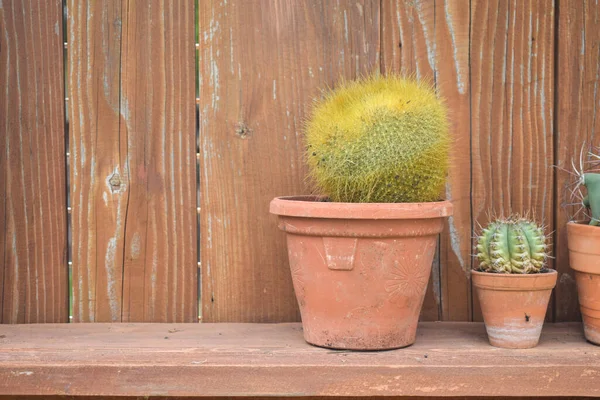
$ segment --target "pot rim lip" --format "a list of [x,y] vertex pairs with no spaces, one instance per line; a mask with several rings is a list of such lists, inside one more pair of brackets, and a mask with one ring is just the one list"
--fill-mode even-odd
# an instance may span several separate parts
[[301,195],[299,196],[282,196],[274,198],[270,203],[270,213],[281,216],[313,218],[346,219],[426,219],[449,217],[453,214],[453,204],[447,200],[434,202],[414,203],[349,203],[316,201],[327,197],[325,196]]
[[578,226],[583,227],[580,229],[589,229],[600,228],[600,226],[589,225],[589,224],[584,221],[578,220],[574,221],[569,221],[567,222],[567,226]]
[[[551,290],[556,286],[558,273],[555,269],[549,269],[549,271],[544,273],[528,274],[499,274],[472,270],[472,275],[473,285],[477,288],[486,290],[505,291],[536,291]],[[518,282],[522,283],[529,282],[529,283],[521,286],[516,284]]]

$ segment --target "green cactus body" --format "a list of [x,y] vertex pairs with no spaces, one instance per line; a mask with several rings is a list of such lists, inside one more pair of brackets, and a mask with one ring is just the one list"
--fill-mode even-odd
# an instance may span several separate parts
[[486,228],[482,232],[478,239],[476,249],[479,262],[479,270],[486,272],[505,273],[533,273],[540,272],[544,265],[546,257],[546,238],[542,229],[533,222],[519,217],[513,217],[508,219],[493,222]]
[[600,226],[600,174],[596,173],[587,173],[583,175],[583,185],[585,185],[587,189],[588,194],[583,200],[584,206],[589,207],[591,211],[592,217],[590,225]]
[[306,128],[307,158],[310,174],[319,191],[337,202],[368,202],[387,203],[436,201],[441,198],[449,165],[448,155],[450,143],[445,105],[438,98],[434,90],[426,84],[394,76],[375,75],[358,81],[343,84],[316,104]]

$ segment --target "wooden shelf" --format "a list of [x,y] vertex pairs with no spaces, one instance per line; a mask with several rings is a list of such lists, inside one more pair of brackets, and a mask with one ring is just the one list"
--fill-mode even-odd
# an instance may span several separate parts
[[600,348],[585,341],[579,324],[546,324],[539,347],[526,350],[505,350],[488,345],[483,325],[478,323],[421,323],[417,343],[405,349],[381,352],[343,352],[314,347],[303,342],[301,324],[92,324],[0,325],[0,395],[213,396],[552,396],[600,396]]

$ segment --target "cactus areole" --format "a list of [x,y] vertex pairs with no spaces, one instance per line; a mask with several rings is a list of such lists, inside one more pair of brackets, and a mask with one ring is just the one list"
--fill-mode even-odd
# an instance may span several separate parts
[[534,222],[521,217],[512,217],[505,220],[496,220],[483,230],[478,238],[476,247],[479,264],[479,271],[483,272],[504,273],[516,273],[525,274],[541,272],[545,265],[547,245],[543,229]]
[[450,140],[446,107],[429,84],[395,76],[375,75],[356,81],[342,83],[338,88],[327,93],[324,98],[316,103],[306,125],[307,159],[310,175],[320,195],[325,195],[335,202],[384,203],[434,202],[441,200],[448,171]]

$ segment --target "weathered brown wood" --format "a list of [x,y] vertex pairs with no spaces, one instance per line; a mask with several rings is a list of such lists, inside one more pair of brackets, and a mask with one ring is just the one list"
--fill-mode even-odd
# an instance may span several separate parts
[[243,321],[248,322],[294,321],[299,319],[289,271],[284,236],[277,228],[275,219],[268,214],[268,203],[274,196],[308,193],[303,160],[302,121],[321,88],[335,84],[341,77],[350,78],[379,68],[379,1],[319,1],[301,2],[289,0],[276,2],[267,1],[229,2],[199,1],[200,59],[200,141],[202,312],[204,321]]
[[[429,0],[421,2],[408,2],[397,0],[383,0],[381,14],[381,63],[380,68],[383,73],[397,73],[422,79],[435,84],[435,31],[434,26],[435,4],[434,0]],[[421,313],[420,319],[426,321],[433,321],[441,319],[440,252],[438,247],[432,268],[432,272]]]
[[71,0],[67,3],[68,15],[68,41],[71,45],[68,50],[69,108],[71,206],[73,279],[74,300],[73,305],[73,320],[77,322],[94,321],[121,321],[122,283],[124,221],[127,205],[126,184],[110,185],[113,174],[124,180],[126,175],[127,143],[119,137],[120,109],[121,18],[121,5],[117,2],[83,2]]
[[0,3],[0,235],[0,323],[64,322],[68,320],[68,305],[66,245],[66,200],[64,122],[64,90],[62,28],[62,1],[27,2],[6,0]]
[[195,177],[194,68],[194,3],[182,0],[171,2],[82,2],[71,0],[69,4],[69,59],[71,142],[71,193],[72,197],[74,321],[197,321]]
[[434,22],[435,0],[413,1],[389,0],[382,0],[382,7],[381,68],[383,72],[390,71],[397,72],[409,76],[414,76],[419,79],[424,79],[434,82],[435,58],[435,39]]
[[[271,400],[274,398],[267,396],[258,397],[241,395],[237,396],[230,396],[222,397],[206,396],[144,396],[143,400],[161,400],[165,399],[176,400],[228,400],[233,399],[256,400]],[[66,396],[0,396],[0,400],[64,400]],[[335,396],[335,400],[381,400],[380,396]],[[131,399],[142,400],[136,396],[125,397],[117,396],[94,396],[90,398],[101,400],[114,400]],[[415,396],[387,396],[386,399],[419,400],[436,398],[437,397]],[[469,400],[501,400],[506,398],[494,396],[489,397],[475,396],[469,396]],[[332,396],[309,396],[307,397],[302,397],[302,400],[329,400]],[[466,397],[444,396],[440,396],[439,399],[450,400],[464,400]],[[71,400],[82,399],[91,399],[87,396],[68,396],[67,399]],[[531,400],[531,397],[518,396],[509,398],[512,400]],[[581,400],[581,397],[555,397],[561,400]],[[543,397],[547,399],[552,397]]]
[[[241,395],[239,396],[213,397],[214,396],[183,396],[144,396],[143,400],[161,400],[165,399],[176,400],[227,400],[234,399],[257,400],[272,400],[273,398],[268,396],[258,397],[251,396],[251,397]],[[66,396],[0,396],[0,400],[64,400]],[[375,396],[335,396],[335,400],[381,400],[381,397]],[[419,400],[436,398],[437,397],[415,396],[390,396],[385,399]],[[103,400],[119,400],[131,398],[137,400],[141,400],[138,396],[129,397],[113,396],[95,396],[91,398]],[[501,400],[506,397],[495,397],[469,396],[469,400]],[[310,396],[308,397],[302,397],[302,400],[329,400],[332,396]],[[440,396],[439,399],[450,400],[464,400],[466,397],[444,396]],[[85,396],[68,396],[69,400],[84,399],[88,399],[91,397]],[[531,397],[518,396],[509,398],[512,400],[531,400]],[[581,397],[555,397],[561,400],[581,400]]]
[[453,145],[451,155],[451,166],[446,189],[446,199],[451,200],[454,207],[454,215],[448,218],[445,230],[441,237],[440,270],[442,314],[444,320],[467,321],[471,319],[471,292],[469,276],[471,267],[471,233],[472,229],[471,212],[471,166],[470,151],[471,147],[470,112],[470,84],[469,41],[470,13],[463,0],[437,0],[435,16],[435,41],[436,85],[440,94],[445,100],[448,107]]
[[567,207],[563,204],[572,202],[566,192],[566,185],[573,182],[573,177],[561,169],[572,170],[571,163],[572,159],[578,167],[581,149],[591,145],[600,146],[600,63],[600,5],[595,1],[561,0],[558,4],[558,26],[556,96],[557,105],[556,124],[556,164],[559,168],[556,172],[556,223],[555,248],[556,264],[559,275],[557,286],[555,290],[556,304],[556,312],[555,317],[557,321],[570,321],[580,319],[574,275],[569,266],[569,256],[567,246],[566,224],[571,217],[583,218],[582,214],[575,215],[579,207]]
[[[553,115],[554,90],[553,86],[554,22],[554,3],[550,0],[530,2],[516,1],[486,1],[472,0],[471,5],[471,92],[473,220],[482,225],[486,225],[492,215],[508,215],[512,213],[529,213],[545,225],[548,234],[554,229],[553,220]],[[481,318],[477,297],[473,295],[475,320]],[[548,267],[554,266],[551,259]]]
[[180,396],[201,394],[205,396],[390,396],[394,395],[419,396],[591,396],[600,394],[598,383],[600,348],[584,341],[580,323],[545,325],[539,346],[534,349],[505,351],[488,345],[483,325],[476,323],[421,323],[416,344],[405,349],[383,352],[343,352],[314,347],[304,343],[300,324],[95,324],[3,326],[0,330],[0,394],[143,396],[162,395]]

